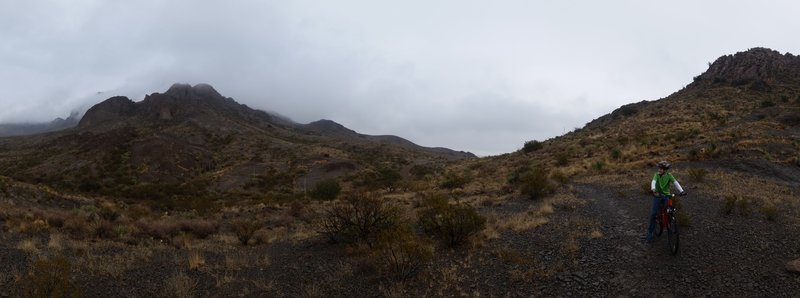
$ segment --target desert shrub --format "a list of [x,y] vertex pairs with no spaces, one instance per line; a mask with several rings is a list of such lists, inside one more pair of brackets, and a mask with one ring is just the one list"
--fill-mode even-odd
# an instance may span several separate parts
[[258,230],[263,226],[259,221],[255,220],[247,219],[238,219],[233,221],[229,224],[232,230],[242,245],[247,245],[257,229]]
[[562,185],[567,183],[569,179],[569,177],[564,171],[556,170],[551,173],[551,178],[561,184],[563,184]]
[[564,166],[568,165],[569,161],[569,153],[563,151],[556,154],[556,165],[560,166]]
[[708,174],[708,171],[704,169],[700,168],[692,168],[688,170],[688,174],[691,180],[696,182],[700,182],[704,181],[705,176]]
[[593,164],[592,163],[592,168],[597,171],[603,171],[603,170],[605,167],[605,163],[602,161],[598,161]]
[[410,168],[410,172],[415,178],[420,179],[424,178],[429,175],[433,175],[436,174],[437,170],[436,168],[430,166],[422,165],[415,165]]
[[177,226],[174,222],[170,222],[162,220],[154,221],[148,221],[144,219],[141,219],[136,222],[136,226],[139,232],[139,236],[147,237],[151,237],[155,239],[166,240],[170,239],[173,234],[177,233]]
[[322,200],[334,200],[338,196],[341,191],[341,187],[338,181],[331,179],[318,182],[312,189],[310,193],[311,197],[315,199]]
[[218,230],[219,226],[218,222],[213,220],[201,219],[187,219],[178,221],[179,230],[185,233],[189,233],[198,239],[202,239],[206,238],[211,235],[215,234]]
[[461,188],[469,182],[470,178],[466,173],[459,175],[457,172],[450,171],[445,174],[444,179],[440,185],[441,187],[449,189]]
[[113,239],[116,235],[114,230],[114,226],[109,222],[105,220],[99,219],[90,223],[89,225],[93,235],[96,237],[106,239]]
[[521,193],[531,199],[537,199],[549,195],[554,189],[548,178],[548,170],[542,166],[528,167],[527,166],[521,168],[514,172],[509,180],[511,183],[520,187]]
[[616,160],[622,157],[622,153],[619,149],[615,148],[611,150],[610,154],[611,158]]
[[430,195],[423,203],[423,210],[418,213],[418,223],[426,234],[440,238],[447,246],[454,247],[460,245],[466,242],[470,236],[474,235],[484,229],[486,221],[472,206],[465,204],[449,204],[446,197],[442,195]]
[[522,150],[524,153],[528,153],[539,150],[543,148],[543,143],[539,141],[535,140],[531,140],[526,142],[525,142],[523,147]]
[[380,197],[358,194],[349,196],[343,201],[324,211],[320,225],[321,233],[328,236],[331,242],[355,243],[362,242],[372,247],[383,232],[397,228],[400,222],[400,213],[398,208]]
[[116,220],[120,215],[118,211],[111,207],[104,206],[100,208],[99,207],[98,214],[99,216],[104,219],[110,222],[112,222]]
[[777,217],[779,214],[779,208],[774,205],[770,204],[766,205],[761,208],[763,213],[764,213],[766,219],[770,221],[775,221]]
[[379,256],[382,264],[384,275],[391,279],[399,281],[404,281],[418,274],[432,258],[433,254],[433,248],[428,242],[414,235],[412,226],[407,225],[400,225],[397,229],[389,230],[382,234],[379,249]]
[[39,258],[34,261],[29,271],[18,281],[19,285],[20,296],[25,297],[81,297],[80,289],[71,281],[72,266],[66,256],[59,255],[49,258]]
[[735,207],[738,199],[736,196],[732,195],[726,195],[724,199],[724,203],[722,207],[721,213],[728,215],[732,214]]
[[752,214],[751,205],[751,201],[747,199],[743,198],[742,198],[737,201],[737,209],[739,210],[739,214],[746,217]]
[[771,101],[767,100],[763,100],[760,105],[762,108],[766,108],[770,107],[775,106],[775,103]]

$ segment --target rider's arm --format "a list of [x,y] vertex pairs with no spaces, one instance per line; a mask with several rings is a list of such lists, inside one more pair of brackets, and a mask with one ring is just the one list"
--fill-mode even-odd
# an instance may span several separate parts
[[684,191],[683,189],[677,180],[675,180],[674,183],[674,185],[679,192],[679,193],[683,193]]
[[651,191],[654,192],[655,192],[656,188],[656,181],[654,178],[651,182]]

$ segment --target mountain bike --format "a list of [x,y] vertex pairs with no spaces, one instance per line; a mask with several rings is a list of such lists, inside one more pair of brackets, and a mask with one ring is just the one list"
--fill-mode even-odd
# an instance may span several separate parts
[[[677,220],[677,209],[673,203],[673,198],[677,195],[673,194],[667,197],[667,202],[661,205],[661,210],[657,216],[655,221],[657,226],[654,232],[655,236],[660,237],[665,228],[667,231],[667,235],[669,250],[672,255],[677,255],[679,248],[679,232]],[[664,199],[664,196],[660,197]]]

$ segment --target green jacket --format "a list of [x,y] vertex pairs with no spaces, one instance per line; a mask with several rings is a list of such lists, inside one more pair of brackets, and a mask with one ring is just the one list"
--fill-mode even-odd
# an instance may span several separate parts
[[666,172],[662,175],[657,174],[659,173],[655,173],[651,185],[651,190],[655,191],[656,193],[661,194],[668,196],[671,194],[669,183],[674,184],[677,189],[681,192],[683,192],[683,189],[672,174],[668,172]]

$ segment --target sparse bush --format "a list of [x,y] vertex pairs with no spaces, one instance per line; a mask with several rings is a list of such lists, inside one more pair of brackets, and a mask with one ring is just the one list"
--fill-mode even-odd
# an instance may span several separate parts
[[461,188],[468,183],[470,179],[467,174],[460,175],[450,170],[444,177],[444,181],[440,185],[441,187],[449,189]]
[[745,198],[742,198],[738,200],[736,205],[740,215],[746,217],[751,215],[752,214],[751,205],[751,201]]
[[775,103],[771,101],[767,100],[765,100],[760,103],[761,108],[766,108],[775,106]]
[[529,197],[531,199],[537,199],[549,195],[553,190],[553,186],[548,179],[548,171],[546,168],[539,166],[531,167],[526,165],[515,170],[509,177],[508,182],[513,185],[520,187],[522,194]]
[[604,169],[605,165],[603,161],[598,161],[592,165],[592,168],[597,171],[602,171]]
[[453,247],[463,244],[469,237],[478,233],[485,227],[486,219],[477,213],[477,212],[472,206],[465,204],[449,204],[446,197],[442,195],[432,195],[423,202],[423,210],[418,213],[418,223],[427,234],[441,238],[448,246]]
[[433,175],[438,171],[434,168],[429,166],[423,165],[415,165],[411,167],[410,172],[415,178],[420,179],[421,179],[429,175]]
[[310,194],[312,198],[320,200],[334,200],[338,196],[341,191],[341,187],[338,181],[331,179],[321,181],[314,186],[311,191]]
[[728,215],[732,214],[735,207],[736,207],[736,203],[738,199],[736,196],[732,195],[728,195],[724,197],[725,201],[722,208],[722,213],[726,215]]
[[34,261],[31,268],[18,282],[19,284],[20,296],[25,297],[81,297],[80,289],[71,281],[72,266],[67,258],[61,254],[50,258],[39,258]]
[[523,149],[522,149],[524,153],[528,153],[539,150],[543,148],[543,143],[539,141],[535,140],[531,140],[524,143]]
[[356,194],[347,197],[343,202],[338,203],[328,210],[324,211],[324,215],[320,223],[321,233],[327,235],[332,242],[339,242],[350,243],[363,242],[372,247],[383,232],[397,228],[400,221],[400,213],[397,207],[378,197]]
[[616,160],[622,157],[622,152],[618,149],[614,148],[616,149],[612,149],[610,153],[611,158]]
[[404,281],[414,276],[422,270],[427,262],[430,261],[433,255],[433,247],[426,241],[414,235],[412,227],[408,225],[400,225],[397,229],[391,230],[384,233],[380,242],[380,257],[383,264],[384,274],[389,278],[400,281]]
[[762,207],[762,211],[764,214],[766,219],[770,221],[775,221],[777,217],[779,214],[779,208],[774,205],[770,204],[769,204]]
[[262,225],[259,221],[255,220],[247,219],[238,219],[231,222],[230,224],[233,231],[242,245],[247,245],[255,232],[260,229]]
[[700,168],[692,168],[688,170],[688,174],[691,180],[695,182],[700,182],[704,181],[705,176],[708,174],[708,171],[704,169]]
[[559,166],[563,166],[561,167],[568,165],[569,161],[569,153],[563,151],[556,154],[556,164]]
[[569,177],[565,172],[556,170],[558,171],[553,171],[551,174],[551,178],[556,181],[563,185],[567,183],[569,179]]

